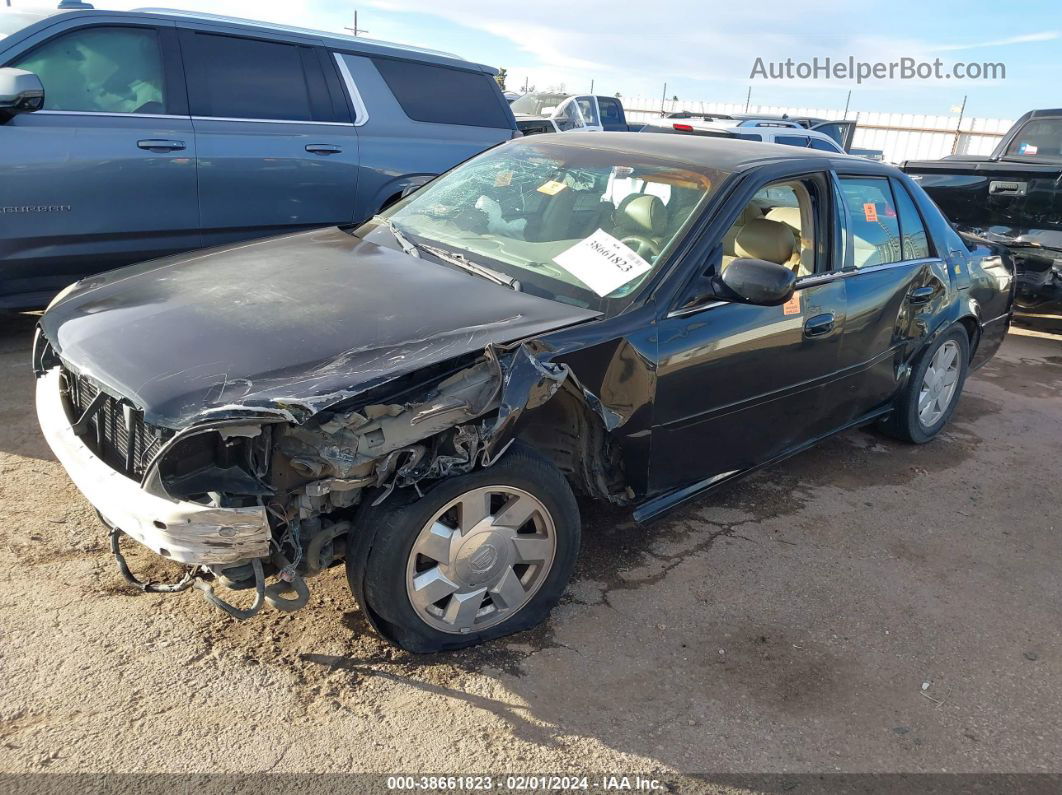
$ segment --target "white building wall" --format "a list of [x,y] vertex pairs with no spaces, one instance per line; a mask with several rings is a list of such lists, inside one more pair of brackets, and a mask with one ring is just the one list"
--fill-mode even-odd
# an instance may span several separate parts
[[[896,163],[916,159],[935,159],[951,154],[988,155],[1013,122],[1009,120],[981,118],[963,118],[960,123],[958,116],[939,116],[897,113],[875,113],[849,110],[846,117],[844,109],[768,106],[752,105],[747,108],[741,103],[714,103],[699,101],[663,102],[664,112],[687,111],[694,113],[721,114],[746,113],[772,115],[811,116],[827,119],[854,119],[858,124],[853,145],[858,148],[882,150],[888,162]],[[630,123],[660,118],[661,100],[647,97],[622,97]]]

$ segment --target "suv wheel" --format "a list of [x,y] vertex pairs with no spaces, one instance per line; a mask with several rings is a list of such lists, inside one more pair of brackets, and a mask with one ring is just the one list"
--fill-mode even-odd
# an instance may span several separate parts
[[906,441],[918,444],[927,442],[937,435],[950,419],[956,407],[968,371],[969,353],[969,338],[964,328],[952,328],[926,350],[911,373],[907,386],[898,400],[894,411],[883,425],[883,429],[891,435]]
[[[365,516],[377,529],[364,569],[363,592],[367,607],[377,615],[382,630],[400,646],[414,652],[431,652],[464,647],[532,627],[544,619],[561,596],[573,570],[579,546],[580,520],[574,496],[564,477],[549,462],[526,448],[515,446],[499,462],[489,468],[441,481],[416,502],[384,507]],[[349,563],[355,558],[348,554],[348,574],[353,592],[358,593],[356,568]]]

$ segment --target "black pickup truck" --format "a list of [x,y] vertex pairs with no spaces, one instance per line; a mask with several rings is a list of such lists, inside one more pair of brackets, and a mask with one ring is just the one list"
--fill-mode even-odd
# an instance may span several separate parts
[[907,161],[901,167],[927,191],[958,230],[1002,244],[1013,253],[1016,269],[1015,320],[1053,330],[1062,330],[1062,109],[1033,110],[1023,115],[1005,135],[991,156],[956,155],[933,161]]

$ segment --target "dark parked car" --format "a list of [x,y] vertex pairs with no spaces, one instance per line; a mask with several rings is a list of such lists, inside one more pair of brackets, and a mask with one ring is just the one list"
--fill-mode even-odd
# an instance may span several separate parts
[[1015,260],[1016,274],[1015,320],[1062,332],[1062,109],[1028,111],[1011,127],[990,156],[956,155],[936,161],[907,161],[902,168],[917,180],[959,230],[1006,246]]
[[[56,292],[81,276],[171,253],[318,226],[362,221],[410,190],[480,151],[516,135],[515,121],[493,77],[495,70],[447,55],[337,35],[178,11],[122,12],[84,10],[45,16],[26,26],[26,14],[16,17],[19,27],[0,40],[0,294],[0,308],[42,307]],[[24,101],[44,90],[44,103]]]
[[[759,143],[625,133],[534,136],[504,144],[456,168],[363,226],[320,230],[149,263],[81,281],[57,299],[41,319],[34,349],[39,420],[53,452],[110,527],[114,552],[123,533],[189,569],[179,588],[193,583],[235,616],[248,616],[265,603],[292,610],[307,601],[306,578],[345,558],[349,583],[374,625],[390,639],[416,652],[460,647],[529,627],[545,617],[565,588],[579,547],[580,519],[573,491],[626,507],[641,521],[846,428],[876,423],[903,440],[927,442],[953,413],[967,373],[997,351],[1010,317],[1012,274],[1008,257],[985,244],[966,247],[921,190],[895,168],[851,157]],[[238,610],[213,592],[218,585],[255,590],[251,606]]]

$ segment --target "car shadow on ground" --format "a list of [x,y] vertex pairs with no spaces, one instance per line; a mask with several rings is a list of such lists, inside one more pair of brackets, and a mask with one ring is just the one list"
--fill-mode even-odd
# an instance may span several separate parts
[[34,407],[33,380],[30,370],[30,358],[34,331],[39,313],[16,313],[0,311],[0,453],[8,453],[19,456],[43,460],[54,460],[38,428]]

